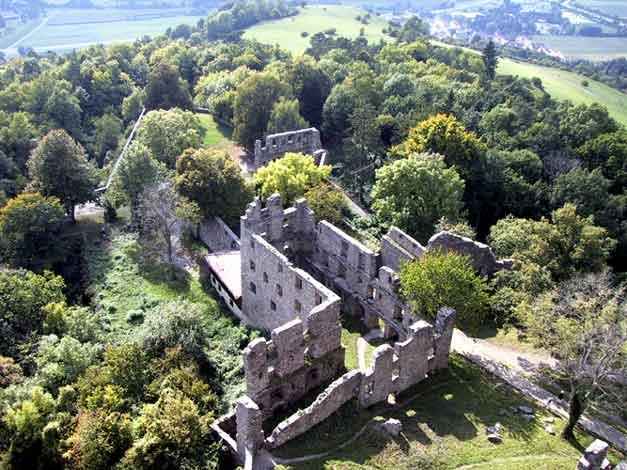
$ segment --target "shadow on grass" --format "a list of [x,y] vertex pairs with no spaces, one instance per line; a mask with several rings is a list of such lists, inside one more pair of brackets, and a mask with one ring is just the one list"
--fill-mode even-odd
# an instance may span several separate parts
[[365,462],[382,450],[390,440],[376,433],[374,437],[361,436],[352,443],[339,450],[339,446],[349,440],[378,416],[400,419],[403,426],[402,435],[394,440],[404,454],[409,453],[412,442],[427,447],[436,444],[444,439],[462,442],[473,440],[482,443],[486,433],[485,428],[501,422],[506,439],[519,441],[524,446],[541,428],[539,424],[526,421],[520,416],[510,411],[512,407],[530,403],[503,383],[461,358],[452,355],[449,369],[440,372],[398,395],[396,399],[398,405],[378,404],[368,409],[361,408],[355,400],[346,404],[336,413],[304,434],[291,441],[274,452],[279,457],[288,458],[330,452],[329,458],[338,458],[357,463]]

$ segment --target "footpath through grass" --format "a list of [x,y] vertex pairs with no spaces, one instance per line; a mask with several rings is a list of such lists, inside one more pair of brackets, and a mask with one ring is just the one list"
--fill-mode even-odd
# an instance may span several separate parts
[[[285,459],[332,451],[329,457],[319,460],[295,464],[292,468],[301,470],[316,469],[453,469],[460,468],[487,469],[573,469],[582,451],[592,440],[588,435],[577,434],[577,442],[569,443],[558,437],[565,422],[537,409],[535,418],[531,423],[512,411],[512,407],[523,405],[534,406],[509,387],[458,356],[452,356],[449,370],[441,372],[397,397],[398,407],[381,404],[365,411],[352,402],[348,403],[337,413],[308,432],[277,450],[274,454]],[[368,428],[363,434],[339,451],[334,450],[374,420],[397,418],[403,423],[403,431],[397,439],[387,439]],[[503,425],[503,443],[493,444],[486,439],[486,427],[499,422]],[[549,434],[545,428],[551,419],[556,435]]]
[[[297,15],[273,21],[262,22],[245,31],[244,38],[249,39],[254,39],[267,44],[278,44],[283,48],[287,49],[294,53],[302,53],[310,46],[310,39],[315,33],[322,32],[331,28],[335,28],[338,36],[353,38],[359,37],[361,28],[363,28],[365,37],[371,42],[376,42],[387,37],[382,31],[387,25],[385,20],[373,14],[368,24],[363,24],[355,18],[359,15],[367,15],[365,11],[355,7],[338,5],[308,5],[301,9]],[[303,37],[301,33],[308,33],[308,37]]]

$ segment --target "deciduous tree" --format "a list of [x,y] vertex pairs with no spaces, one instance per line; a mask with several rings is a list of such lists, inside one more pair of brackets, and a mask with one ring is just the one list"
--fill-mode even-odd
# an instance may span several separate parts
[[424,243],[433,233],[435,225],[442,216],[454,221],[457,220],[463,207],[462,200],[464,182],[455,169],[447,167],[442,156],[431,154],[416,154],[390,163],[377,170],[375,185],[372,192],[374,213],[386,224],[397,226]]
[[426,254],[419,260],[405,264],[401,269],[400,277],[402,294],[410,303],[416,314],[433,320],[441,307],[451,307],[457,311],[459,324],[468,328],[476,328],[483,322],[489,309],[489,298],[486,281],[477,274],[468,258],[454,253],[447,253],[435,251]]
[[93,168],[87,161],[85,152],[82,146],[71,138],[64,130],[52,130],[40,142],[28,161],[29,173],[32,179],[32,188],[46,196],[55,196],[62,202],[68,215],[74,220],[74,209],[76,205],[90,200],[93,196],[93,190],[96,184],[93,172]]
[[316,186],[328,178],[331,172],[331,166],[317,166],[313,158],[302,154],[288,153],[281,158],[258,170],[255,176],[255,184],[261,196],[267,198],[275,193],[279,193],[282,197],[284,205],[290,205],[298,198],[303,196],[308,190]]
[[239,166],[228,154],[222,151],[205,149],[195,150],[188,149],[177,159],[175,181],[177,190],[181,195],[197,203],[204,216],[218,216],[232,222],[237,221],[243,212],[247,204],[252,200],[253,192],[242,176]]

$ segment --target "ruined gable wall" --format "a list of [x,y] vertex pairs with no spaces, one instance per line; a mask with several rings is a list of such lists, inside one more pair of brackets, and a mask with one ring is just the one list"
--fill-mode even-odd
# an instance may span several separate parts
[[254,166],[257,169],[280,157],[289,152],[303,153],[313,155],[321,149],[320,132],[314,128],[309,128],[300,130],[268,135],[263,142],[259,139],[255,141],[254,160]]
[[382,237],[381,244],[381,260],[383,266],[387,266],[395,271],[399,272],[402,265],[405,262],[420,258],[426,250],[420,243],[396,227],[391,227],[387,234]]
[[247,395],[257,403],[262,412],[264,419],[272,416],[275,409],[288,406],[303,397],[311,390],[336,378],[344,369],[344,350],[341,345],[341,326],[339,322],[339,303],[318,307],[308,317],[309,330],[305,331],[301,320],[293,320],[272,331],[272,341],[261,338],[252,341],[243,353]]
[[255,326],[270,331],[296,318],[300,318],[305,323],[310,312],[320,305],[340,303],[339,297],[304,271],[293,266],[292,263],[259,235],[252,235],[242,245],[241,251],[242,265],[242,312],[254,322]]
[[500,270],[513,268],[511,260],[498,260],[489,246],[471,239],[457,235],[447,231],[443,231],[435,235],[429,240],[428,247],[429,251],[438,249],[446,252],[451,251],[469,256],[475,269],[483,275],[490,277]]

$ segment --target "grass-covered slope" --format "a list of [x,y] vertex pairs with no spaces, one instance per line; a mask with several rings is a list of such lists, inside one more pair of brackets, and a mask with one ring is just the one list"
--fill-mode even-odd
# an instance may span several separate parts
[[[256,25],[246,31],[244,37],[250,39],[255,39],[263,43],[276,44],[295,53],[302,53],[310,45],[310,37],[314,34],[334,27],[340,36],[351,38],[355,38],[359,36],[361,28],[364,28],[365,37],[370,41],[378,41],[386,37],[382,31],[387,25],[386,21],[379,17],[373,15],[366,26],[355,18],[359,15],[366,15],[365,11],[355,7],[338,5],[309,5],[301,9],[297,15],[279,20],[264,22]],[[303,32],[309,33],[307,37],[301,36]]]
[[[586,104],[599,103],[606,106],[611,115],[618,121],[627,126],[627,95],[606,85],[575,73],[503,58],[499,62],[498,73],[514,75],[525,78],[537,77],[541,79],[545,89],[553,98],[561,100],[569,100],[577,104],[581,103]],[[588,86],[584,86],[584,81],[588,82]]]

